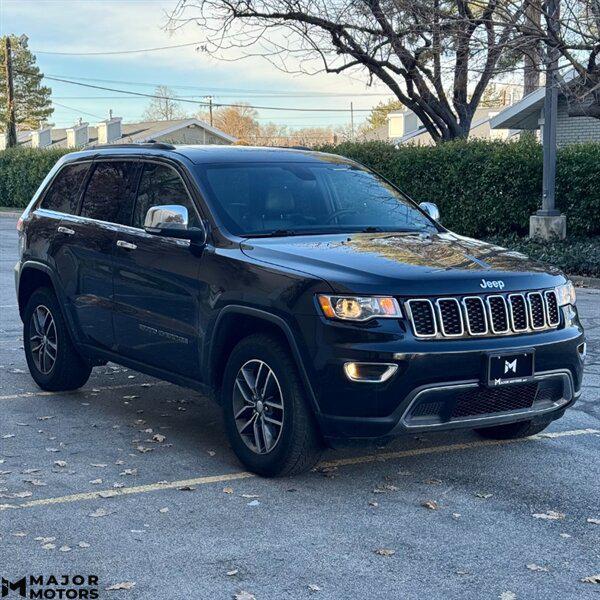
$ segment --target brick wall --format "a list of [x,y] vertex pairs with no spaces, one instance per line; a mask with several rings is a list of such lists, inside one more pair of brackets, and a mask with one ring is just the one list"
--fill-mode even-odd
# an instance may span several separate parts
[[569,117],[567,111],[567,106],[565,101],[559,103],[558,109],[557,130],[557,144],[559,147],[571,144],[590,142],[600,142],[600,119],[589,117]]

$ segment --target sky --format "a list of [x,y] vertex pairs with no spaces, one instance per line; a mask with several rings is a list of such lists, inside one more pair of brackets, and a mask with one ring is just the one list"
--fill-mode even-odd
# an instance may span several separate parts
[[[294,108],[342,109],[338,112],[315,112],[258,110],[261,123],[272,121],[293,128],[350,124],[350,101],[354,106],[355,126],[364,120],[368,109],[380,102],[391,98],[384,86],[368,87],[365,78],[359,74],[347,75],[320,74],[311,76],[283,73],[261,57],[229,61],[220,60],[190,46],[151,52],[95,56],[83,53],[126,51],[198,42],[198,25],[190,24],[174,32],[165,31],[166,13],[176,5],[176,0],[0,0],[0,36],[9,33],[28,35],[30,50],[36,54],[38,65],[45,75],[96,85],[152,94],[156,85],[165,85],[173,89],[177,96],[196,101],[211,95],[214,102],[232,103],[245,102],[258,106]],[[150,100],[48,80],[44,83],[51,87],[55,110],[51,120],[58,127],[73,125],[80,117],[92,124],[107,118],[110,109],[125,122],[139,121]],[[195,102],[181,105],[192,114],[201,109]],[[238,53],[231,58],[242,58]]]

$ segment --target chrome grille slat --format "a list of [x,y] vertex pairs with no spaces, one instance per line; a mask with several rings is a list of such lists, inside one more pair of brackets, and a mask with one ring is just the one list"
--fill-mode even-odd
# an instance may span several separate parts
[[411,323],[415,336],[419,338],[455,338],[524,334],[557,328],[560,324],[560,309],[555,290],[544,290],[524,293],[495,294],[458,297],[420,298],[411,298],[404,301],[407,315]]

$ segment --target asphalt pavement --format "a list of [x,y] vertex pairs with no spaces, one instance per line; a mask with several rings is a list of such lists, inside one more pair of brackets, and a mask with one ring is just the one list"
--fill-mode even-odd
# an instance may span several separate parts
[[579,402],[539,437],[514,442],[489,442],[468,433],[441,433],[400,439],[382,448],[365,447],[327,452],[318,470],[296,478],[268,480],[245,473],[228,446],[218,409],[199,394],[111,364],[95,369],[86,388],[74,393],[42,393],[27,374],[12,271],[17,258],[15,219],[0,218],[0,575],[12,583],[28,575],[96,575],[100,598],[155,599],[305,599],[499,599],[600,598],[600,583],[581,581],[600,574],[600,290],[578,289],[578,306],[589,335],[588,358],[583,394]]

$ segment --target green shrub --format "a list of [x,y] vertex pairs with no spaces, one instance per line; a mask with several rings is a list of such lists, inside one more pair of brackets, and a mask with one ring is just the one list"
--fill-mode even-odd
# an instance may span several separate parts
[[600,237],[578,238],[571,238],[567,240],[550,242],[528,239],[513,234],[508,236],[496,236],[487,240],[493,243],[523,253],[533,258],[555,266],[559,268],[569,275],[576,275],[592,277],[600,277]]
[[0,151],[0,207],[13,207],[24,208],[29,202],[42,181],[46,175],[59,158],[69,151],[65,149],[44,150],[27,148],[18,148]]
[[[440,208],[444,225],[457,233],[480,238],[494,235],[527,234],[529,226],[529,217],[541,204],[543,163],[541,146],[535,141],[510,142],[473,140],[451,142],[436,146],[403,146],[397,149],[386,142],[348,143],[321,148],[322,150],[346,156],[364,164],[378,172],[397,185],[418,202],[429,201],[437,203]],[[600,144],[583,144],[559,149],[557,171],[557,204],[559,209],[567,215],[569,235],[600,235]]]

